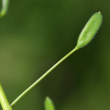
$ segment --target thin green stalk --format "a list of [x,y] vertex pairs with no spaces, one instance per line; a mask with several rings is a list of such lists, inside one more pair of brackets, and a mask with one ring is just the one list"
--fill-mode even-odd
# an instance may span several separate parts
[[80,48],[81,48],[87,45],[93,38],[99,29],[102,23],[102,18],[103,18],[101,13],[100,12],[96,12],[98,13],[93,14],[85,26],[80,34],[78,39],[77,42],[77,43],[74,49],[67,54],[54,65],[46,72],[37,80],[28,88],[20,95],[9,105],[12,106],[17,102],[30,90],[37,84],[45,77],[53,70],[61,63],[68,57],[73,53]]
[[37,80],[29,87],[15,99],[10,105],[11,106],[12,106],[16,103],[29,91],[37,84],[45,77],[53,70],[61,63],[68,57],[77,50],[79,49],[75,47],[74,49],[67,54],[54,65],[46,72]]

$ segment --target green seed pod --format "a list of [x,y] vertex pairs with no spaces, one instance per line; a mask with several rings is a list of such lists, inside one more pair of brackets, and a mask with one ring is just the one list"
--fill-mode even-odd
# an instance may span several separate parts
[[2,8],[0,13],[0,17],[4,16],[7,12],[8,8],[9,0],[2,0]]
[[46,97],[45,102],[45,110],[55,110],[54,104],[53,104],[52,100],[48,97]]
[[83,29],[79,36],[77,43],[76,48],[78,48],[78,49],[83,47],[87,45],[93,38],[99,29],[101,25],[102,21],[103,18],[101,13],[100,12],[96,12],[98,13],[93,14]]
[[12,110],[12,109],[9,104],[4,92],[2,87],[0,83],[0,102],[3,109],[4,110]]

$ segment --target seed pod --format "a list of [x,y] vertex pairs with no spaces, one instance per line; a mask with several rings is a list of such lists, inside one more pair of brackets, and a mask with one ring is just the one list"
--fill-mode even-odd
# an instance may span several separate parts
[[45,102],[45,110],[55,110],[54,105],[52,101],[49,97],[46,97]]
[[4,16],[7,12],[8,8],[9,0],[2,0],[2,8],[0,13],[0,17]]
[[0,83],[0,102],[3,109],[4,110],[12,110],[12,109],[9,105],[8,101],[6,97],[2,87]]
[[96,12],[98,13],[93,14],[83,29],[79,36],[77,43],[76,48],[81,48],[87,45],[93,38],[99,29],[101,25],[102,21],[103,18],[101,13],[100,12]]

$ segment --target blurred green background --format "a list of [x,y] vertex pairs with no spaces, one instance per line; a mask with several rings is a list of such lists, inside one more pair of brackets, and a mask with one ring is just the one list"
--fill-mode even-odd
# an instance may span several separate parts
[[72,55],[52,72],[41,82],[36,86],[19,101],[13,108],[13,110],[44,110],[44,100],[46,96],[49,96],[54,102],[56,110],[110,110],[110,24],[110,0],[46,0],[10,0],[8,13],[4,17],[0,18],[0,82],[2,85],[8,98],[10,103],[22,92],[37,79],[55,63],[66,54],[73,49],[76,43],[78,36],[85,24],[91,16],[93,14],[99,11],[103,14],[104,18],[102,26],[92,42],[87,46],[79,50]]

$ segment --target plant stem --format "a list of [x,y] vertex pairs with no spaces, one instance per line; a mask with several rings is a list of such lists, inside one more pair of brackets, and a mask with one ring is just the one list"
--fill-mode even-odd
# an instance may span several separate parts
[[79,49],[76,47],[72,50],[61,59],[55,64],[46,72],[37,80],[30,86],[22,93],[9,105],[12,106],[16,104],[14,103],[16,103],[29,91],[37,84],[45,77],[53,70],[61,63],[68,57],[77,50]]

